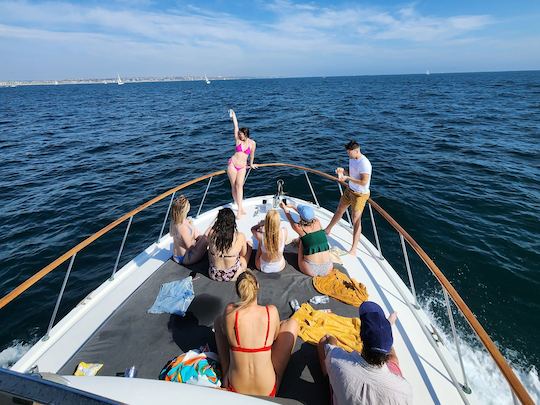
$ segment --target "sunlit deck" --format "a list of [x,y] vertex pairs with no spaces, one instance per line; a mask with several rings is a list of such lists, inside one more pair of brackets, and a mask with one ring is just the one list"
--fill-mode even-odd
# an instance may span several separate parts
[[[158,244],[153,244],[118,271],[113,281],[106,282],[87,297],[53,328],[48,340],[39,342],[14,366],[14,370],[26,371],[36,364],[40,371],[71,375],[79,361],[105,363],[99,375],[113,376],[132,365],[138,367],[138,378],[156,379],[166,361],[182,352],[206,344],[214,345],[212,323],[228,302],[236,300],[233,283],[217,283],[207,278],[207,260],[188,269],[169,261],[171,254],[171,238],[166,234]],[[349,255],[341,256],[343,268],[354,278],[366,285],[371,300],[378,302],[387,313],[398,311],[399,320],[394,328],[394,344],[404,376],[413,386],[415,403],[461,403],[460,395],[434,346],[438,348],[442,357],[456,376],[460,376],[459,368],[441,343],[436,343],[431,334],[425,332],[431,330],[429,320],[423,312],[406,303],[403,296],[414,302],[409,290],[385,260],[379,259],[377,249],[363,236],[356,258]],[[278,397],[297,400],[303,403],[328,403],[328,389],[321,377],[314,347],[303,342],[299,338]],[[287,302],[294,298],[302,302],[317,294],[309,278],[295,269],[296,259],[293,246],[286,248],[289,266],[280,274],[257,274],[261,284],[260,303],[277,305],[282,318],[288,318],[292,312]],[[196,296],[185,318],[167,315],[151,315],[146,312],[153,302],[162,283],[183,278],[189,275],[191,270],[197,272],[194,282]],[[271,202],[271,195],[247,199],[245,203],[248,214],[238,221],[239,230],[251,237],[250,227],[264,217],[265,209],[261,206],[263,198]],[[342,221],[334,228],[329,244],[346,250],[350,247],[351,229],[346,221]],[[358,316],[356,308],[331,300],[329,305],[320,305],[344,316]],[[219,207],[201,214],[195,221],[196,226],[204,231],[216,216]],[[314,207],[323,225],[329,222],[332,213],[322,208]],[[476,403],[474,394],[464,394],[469,402]],[[289,229],[289,240],[295,237],[287,222],[283,222]]]

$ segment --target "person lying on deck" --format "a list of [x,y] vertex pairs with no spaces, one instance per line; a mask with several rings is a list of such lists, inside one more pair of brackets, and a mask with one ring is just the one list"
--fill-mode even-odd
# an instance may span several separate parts
[[[315,216],[315,212],[310,206],[304,205],[299,205],[296,207],[292,205],[287,205],[281,202],[280,206],[283,210],[292,228],[300,237],[298,247],[298,266],[301,272],[312,277],[317,276],[325,276],[333,267],[333,263],[329,252],[330,248],[326,234],[319,221]],[[288,209],[293,209],[300,215],[300,222],[295,222]]]
[[298,324],[293,318],[280,322],[279,314],[277,308],[273,305],[260,306],[257,302],[257,294],[260,286],[255,276],[249,269],[239,276],[236,282],[236,290],[241,302],[228,304],[223,314],[216,319],[214,326],[217,348],[222,370],[222,386],[230,391],[251,395],[260,395],[274,397],[277,393],[297,338],[298,330]]
[[174,200],[171,209],[171,213],[170,234],[173,239],[173,255],[172,259],[177,263],[183,265],[187,265],[195,263],[201,260],[206,253],[207,249],[207,235],[200,235],[197,229],[190,220],[187,219],[187,215],[190,209],[190,204],[188,199],[183,194]]
[[236,218],[234,212],[229,208],[224,208],[219,211],[216,219],[213,225],[207,230],[208,240],[209,270],[209,277],[216,281],[234,281],[242,272],[246,270],[252,250],[251,246],[247,243],[245,235],[237,230]]
[[397,318],[395,312],[386,318],[382,309],[378,304],[366,300],[359,308],[360,323],[360,335],[363,345],[361,354],[355,351],[350,353],[337,346],[337,339],[329,335],[324,336],[319,342],[318,347],[319,360],[323,374],[328,376],[334,405],[357,404],[368,405],[383,404],[400,405],[413,404],[412,387],[403,377],[399,366],[399,362],[393,347],[392,326]]
[[270,210],[266,215],[265,220],[256,225],[251,228],[252,233],[258,242],[258,247],[255,260],[256,268],[266,273],[274,273],[279,272],[285,268],[286,262],[283,253],[287,238],[287,229],[281,226],[280,216],[278,210]]

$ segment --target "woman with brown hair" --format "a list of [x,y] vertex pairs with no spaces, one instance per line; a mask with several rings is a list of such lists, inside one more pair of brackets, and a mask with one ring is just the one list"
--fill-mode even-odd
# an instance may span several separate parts
[[207,248],[207,239],[206,235],[200,235],[197,229],[187,217],[190,209],[190,204],[188,199],[183,194],[174,200],[171,209],[171,213],[170,234],[173,239],[173,255],[172,259],[178,264],[187,265],[200,261],[206,252]]
[[258,249],[256,254],[255,263],[256,267],[263,272],[268,273],[275,273],[284,269],[286,262],[283,253],[287,238],[287,229],[281,226],[280,216],[278,210],[269,210],[266,216],[265,220],[251,228],[252,233],[258,242]]
[[247,269],[247,264],[251,255],[252,248],[247,242],[244,234],[237,229],[236,218],[233,211],[229,208],[224,208],[219,211],[215,222],[207,232],[208,238],[209,270],[209,277],[216,281],[235,281],[238,275]]
[[249,137],[249,128],[239,128],[235,112],[230,109],[230,116],[233,122],[234,127],[235,151],[233,155],[228,161],[227,172],[231,186],[231,193],[234,201],[238,207],[238,218],[246,214],[242,206],[243,200],[243,188],[246,172],[248,165],[248,158],[250,159],[249,166],[254,169],[258,167],[254,163],[254,159],[256,147],[256,142]]
[[222,386],[231,391],[251,395],[275,396],[278,390],[298,334],[298,323],[292,319],[281,322],[277,308],[272,305],[260,306],[257,302],[257,294],[260,286],[255,276],[249,269],[240,275],[236,282],[236,290],[241,302],[228,304],[223,315],[217,318],[214,324],[215,336],[223,375]]

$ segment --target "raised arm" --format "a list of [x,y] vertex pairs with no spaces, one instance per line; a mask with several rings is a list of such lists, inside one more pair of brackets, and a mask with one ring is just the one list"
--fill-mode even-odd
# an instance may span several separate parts
[[262,234],[262,228],[264,225],[264,220],[261,220],[258,224],[254,225],[251,229],[251,231],[254,237],[258,238],[259,235]]
[[236,141],[238,141],[238,137],[239,129],[237,118],[235,112],[231,108],[230,112],[231,118],[233,122],[234,128],[234,136]]
[[291,215],[289,211],[290,208],[296,210],[296,207],[288,205],[286,205],[282,202],[281,201],[280,206],[284,212],[286,217],[288,220],[293,230],[300,235],[301,235],[300,231],[300,227],[294,220]]

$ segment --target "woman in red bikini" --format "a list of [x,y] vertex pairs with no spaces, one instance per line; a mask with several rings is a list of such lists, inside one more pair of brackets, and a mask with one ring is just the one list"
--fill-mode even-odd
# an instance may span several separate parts
[[231,185],[231,191],[234,202],[237,204],[238,208],[237,216],[240,217],[246,214],[242,207],[243,195],[243,188],[246,172],[248,156],[250,159],[249,167],[256,169],[257,167],[254,163],[254,158],[256,146],[256,142],[249,138],[249,128],[239,128],[237,119],[234,111],[230,109],[230,115],[234,125],[234,134],[236,147],[234,155],[228,160],[227,172]]
[[230,391],[251,395],[276,396],[280,384],[297,337],[298,325],[295,320],[291,319],[281,322],[277,308],[272,305],[262,306],[257,303],[258,282],[255,275],[249,269],[240,275],[236,282],[236,290],[241,302],[228,304],[223,315],[217,318],[214,324],[215,336],[223,375],[222,386]]

